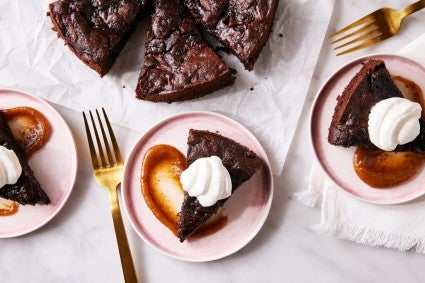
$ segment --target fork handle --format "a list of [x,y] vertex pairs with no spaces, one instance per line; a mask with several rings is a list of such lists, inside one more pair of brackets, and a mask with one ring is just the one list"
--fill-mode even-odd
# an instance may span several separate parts
[[409,15],[415,12],[424,8],[425,8],[425,0],[420,0],[406,7],[399,11],[400,12],[404,14],[404,17]]
[[118,199],[117,191],[116,189],[110,190],[109,188],[109,194],[111,210],[116,238],[118,245],[121,263],[123,271],[124,277],[126,283],[138,283],[137,278],[132,257],[123,222],[120,210]]

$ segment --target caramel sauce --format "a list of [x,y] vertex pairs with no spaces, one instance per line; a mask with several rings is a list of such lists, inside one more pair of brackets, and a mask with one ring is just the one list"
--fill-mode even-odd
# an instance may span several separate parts
[[376,188],[387,188],[401,183],[413,177],[422,167],[425,161],[425,157],[424,155],[411,152],[388,152],[377,149],[371,149],[357,148],[354,155],[353,162],[355,171],[361,180],[370,186]]
[[3,112],[12,131],[14,137],[22,146],[24,148],[27,159],[35,152],[41,148],[47,141],[50,135],[51,128],[49,123],[42,113],[33,108],[27,107],[17,107],[15,108],[5,109]]
[[184,192],[179,180],[181,172],[186,168],[186,158],[182,153],[172,146],[162,144],[151,147],[146,153],[144,157],[142,166],[141,183],[142,193],[147,205],[153,213],[157,219],[170,229],[173,233],[177,235],[177,231],[178,213],[183,200]]
[[[357,148],[354,154],[353,161],[354,170],[361,180],[373,188],[388,188],[394,186],[410,179],[422,168],[425,161],[425,154],[410,152],[386,152],[379,149],[371,149]],[[412,81],[400,76],[396,76],[392,78],[403,94],[405,98],[420,104],[422,108],[422,117],[425,117],[425,101],[422,90],[417,84]]]
[[[43,114],[33,108],[27,107],[18,107],[3,110],[2,111],[5,116],[9,126],[15,139],[16,140],[21,143],[22,149],[23,147],[27,159],[35,152],[41,148],[47,141],[50,135],[51,129],[50,125]],[[0,204],[0,216],[9,216],[17,213],[19,206],[17,202],[1,199]]]
[[193,233],[190,237],[193,238],[200,238],[208,236],[220,230],[226,225],[228,221],[228,217],[223,214],[223,209],[216,213],[218,214],[213,215],[205,224]]
[[[161,144],[149,148],[145,154],[142,162],[141,177],[141,191],[147,205],[157,219],[169,229],[177,236],[178,232],[178,216],[184,196],[184,191],[180,182],[180,175],[186,168],[186,158],[179,150],[169,145]],[[223,228],[227,222],[227,217],[221,211],[212,217],[200,228],[196,231],[192,237],[204,237],[212,234]]]
[[19,206],[19,205],[17,202],[4,199],[3,198],[0,202],[0,216],[10,216],[16,214],[18,210]]

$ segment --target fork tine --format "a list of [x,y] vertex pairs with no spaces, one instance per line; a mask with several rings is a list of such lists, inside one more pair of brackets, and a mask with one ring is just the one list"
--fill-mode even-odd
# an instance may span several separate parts
[[102,106],[102,111],[105,118],[106,123],[109,133],[113,147],[117,164],[122,164],[123,162],[122,158],[117,142],[113,131],[107,115],[103,107]]
[[344,36],[331,42],[331,44],[335,44],[336,43],[352,37],[355,35],[360,34],[367,32],[371,32],[379,28],[380,27],[376,25],[375,22],[371,22],[371,23]]
[[366,16],[360,19],[332,34],[327,37],[330,38],[340,34],[358,26],[369,23],[374,21],[374,11],[373,13]]
[[370,33],[366,34],[365,34],[354,39],[350,41],[340,45],[334,48],[334,50],[336,50],[345,47],[354,43],[356,43],[365,40],[370,40],[378,37],[383,34],[377,30],[375,30]]
[[346,50],[335,55],[338,56],[342,55],[368,47],[377,43],[383,40],[381,38],[380,36],[373,38],[363,43],[352,48]]
[[83,112],[83,116],[85,127],[87,137],[90,151],[92,163],[93,168],[95,169],[99,168],[99,165],[98,160],[94,146],[92,137],[90,131],[87,119],[85,113],[86,112]]
[[99,154],[101,161],[100,167],[107,165],[106,163],[105,156],[101,143],[96,126],[93,116],[91,111],[89,111],[90,116],[92,123],[93,128],[95,135],[96,141],[98,148]]
[[112,156],[108,141],[103,125],[98,111],[96,108],[96,113],[99,123],[100,128],[104,142],[104,144],[107,154],[110,166],[112,164],[114,164],[114,160]]

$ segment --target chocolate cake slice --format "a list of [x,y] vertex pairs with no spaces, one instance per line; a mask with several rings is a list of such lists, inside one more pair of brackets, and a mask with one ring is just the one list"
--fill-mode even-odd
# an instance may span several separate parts
[[170,102],[188,100],[200,97],[230,85],[234,82],[234,71],[228,68],[225,64],[206,42],[202,39],[199,30],[186,8],[177,0],[157,0],[149,31],[148,29],[144,64],[141,70],[136,89],[136,98],[156,102]]
[[[403,97],[401,92],[393,80],[383,61],[373,59],[364,63],[361,69],[351,80],[341,95],[337,96],[337,103],[329,130],[328,141],[331,144],[347,147],[354,146],[369,148],[375,147],[370,140],[368,130],[368,120],[371,109],[376,103],[382,100],[393,97]],[[406,144],[397,146],[396,151],[404,151],[425,152],[425,124],[423,118],[420,119],[421,130],[419,136],[411,142]]]
[[268,39],[271,29],[273,25],[274,17],[278,4],[278,0],[205,0],[201,1],[197,0],[183,0],[185,5],[188,7],[196,22],[202,25],[226,47],[239,58],[247,70],[252,70],[261,51]]
[[9,127],[3,114],[0,111],[0,145],[14,151],[20,162],[22,169],[21,175],[15,184],[7,184],[0,188],[0,197],[15,201],[23,205],[30,204],[30,205],[41,204],[49,204],[50,200],[35,177],[25,158],[25,155],[23,150],[18,143],[14,140],[13,135]]
[[[215,155],[221,159],[224,166],[228,171],[230,175],[232,183],[232,193],[243,183],[251,178],[257,170],[263,166],[263,161],[251,150],[233,140],[216,133],[203,130],[198,130],[190,129],[187,144],[188,144],[187,157],[187,167],[199,158],[208,157]],[[214,205],[207,207],[203,207],[199,202],[196,197],[190,197],[186,191],[179,216],[178,229],[178,236],[181,242],[182,242],[192,234],[199,228],[224,205],[228,198],[217,201]]]
[[58,37],[62,38],[75,55],[88,66],[98,72],[101,77],[108,73],[125,44],[134,30],[138,19],[143,10],[143,5],[147,0],[59,0],[49,4],[49,14],[53,24],[53,29],[58,33]]

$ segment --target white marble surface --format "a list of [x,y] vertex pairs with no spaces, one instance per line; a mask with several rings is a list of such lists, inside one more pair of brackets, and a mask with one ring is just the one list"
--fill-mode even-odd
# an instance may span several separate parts
[[[328,41],[324,42],[294,141],[281,176],[275,176],[275,194],[269,217],[260,233],[242,250],[224,259],[206,263],[188,263],[169,258],[144,243],[127,224],[127,230],[140,282],[422,282],[425,257],[411,252],[405,253],[383,248],[373,248],[316,234],[309,228],[320,220],[320,210],[307,207],[289,197],[293,193],[305,189],[310,166],[314,157],[309,143],[308,117],[313,97],[328,76],[341,66],[356,57],[370,53],[388,53],[395,52],[425,31],[425,9],[408,18],[397,36],[374,47],[341,57],[335,57]],[[93,180],[83,128],[81,114],[59,106],[54,105],[70,125],[76,139],[79,155],[79,167],[77,180],[73,193],[62,211],[51,221],[39,230],[21,237],[0,240],[0,282],[122,282],[123,278],[109,210],[107,195]],[[345,1],[336,0],[335,8],[328,32],[329,33],[382,6],[401,8],[414,1],[376,1]],[[127,154],[141,133],[114,126],[123,153]]]

